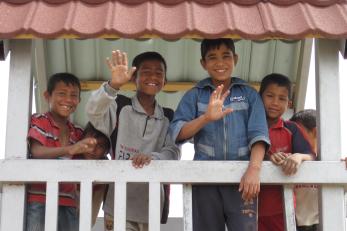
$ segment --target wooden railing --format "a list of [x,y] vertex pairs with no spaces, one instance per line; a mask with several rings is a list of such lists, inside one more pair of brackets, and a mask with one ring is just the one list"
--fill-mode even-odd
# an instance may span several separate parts
[[[7,184],[22,184],[32,182],[47,182],[46,216],[45,229],[51,231],[55,231],[57,222],[57,210],[58,188],[59,182],[75,182],[81,184],[80,201],[80,231],[91,231],[91,225],[92,183],[115,183],[115,231],[125,231],[126,185],[129,182],[149,182],[149,231],[160,231],[160,183],[167,183],[184,184],[184,190],[183,208],[184,224],[182,230],[192,230],[192,215],[191,184],[230,183],[239,183],[242,175],[248,166],[248,161],[153,161],[150,165],[140,169],[134,169],[129,161],[106,161],[72,160],[2,160],[0,164],[0,182]],[[338,161],[312,162],[304,162],[296,176],[284,176],[281,169],[269,162],[265,161],[261,171],[261,182],[265,184],[282,184],[286,186],[284,191],[286,210],[287,230],[295,230],[295,222],[292,195],[292,188],[294,184],[309,184],[314,183],[339,188],[347,183],[347,171],[343,163]],[[11,209],[11,207],[1,207],[1,217]],[[14,221],[24,223],[24,217],[11,217]],[[21,231],[8,227],[1,226],[2,230]],[[344,230],[344,224],[337,224],[338,230]],[[344,203],[342,196],[341,199],[341,207]],[[335,214],[340,217],[346,214]]]

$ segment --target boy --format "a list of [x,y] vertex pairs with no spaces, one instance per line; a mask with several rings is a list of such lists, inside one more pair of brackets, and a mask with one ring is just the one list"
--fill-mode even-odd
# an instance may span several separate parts
[[[279,74],[269,74],[262,80],[259,94],[263,100],[265,109],[271,143],[271,147],[267,154],[271,161],[277,165],[281,166],[284,173],[288,175],[295,174],[302,161],[314,159],[313,153],[314,153],[299,127],[294,122],[285,122],[281,118],[290,103],[291,89],[291,82],[286,76]],[[259,198],[259,205],[258,230],[260,231],[277,230],[275,231],[285,230],[284,221],[282,185],[265,185],[261,187]]]
[[[319,220],[318,197],[318,185],[296,185],[295,189],[296,203],[296,208],[295,208],[297,228],[298,231],[317,231],[318,229]],[[294,114],[290,120],[296,122],[304,131],[309,142],[315,153],[317,152],[317,146],[316,142],[317,138],[316,115],[316,111],[312,109],[305,109],[307,110],[300,111]]]
[[[170,121],[170,117],[174,112],[170,109],[162,108],[155,100],[156,94],[160,92],[166,82],[166,63],[163,57],[159,53],[153,52],[148,52],[142,53],[135,57],[132,63],[133,68],[128,69],[128,65],[127,54],[117,50],[112,52],[112,59],[107,62],[112,75],[110,81],[106,82],[90,97],[86,108],[89,119],[96,128],[109,136],[111,140],[112,157],[118,160],[127,160],[132,159],[134,167],[137,168],[149,164],[152,159],[178,159],[179,154],[179,150],[167,133]],[[148,230],[148,184],[129,183],[127,186],[126,230]],[[111,230],[112,226],[113,210],[114,184],[110,184],[104,207],[105,217],[112,218],[105,222],[107,225],[111,223],[107,228]],[[136,95],[131,98],[118,94],[119,88],[130,80],[136,84]]]
[[[78,78],[71,74],[67,73],[57,73],[50,77],[44,96],[49,105],[49,111],[42,114],[34,114],[31,118],[31,122],[28,134],[28,141],[30,154],[30,158],[37,159],[70,159],[76,155],[93,150],[96,143],[95,139],[91,138],[86,138],[80,141],[82,134],[82,130],[74,125],[69,121],[69,117],[75,110],[80,101],[80,84]],[[76,189],[76,184],[66,183],[60,185],[59,190],[58,231],[78,231],[78,218],[76,210],[76,201],[75,197]],[[29,184],[28,189],[27,218],[26,227],[26,231],[44,231],[45,211],[45,184]]]
[[268,132],[263,104],[257,92],[244,81],[238,78],[232,78],[231,75],[238,60],[233,40],[229,39],[204,39],[201,44],[201,65],[211,76],[201,81],[184,95],[175,113],[171,128],[173,138],[178,142],[183,142],[193,137],[195,152],[194,160],[250,160],[248,167],[242,178],[239,186],[231,185],[215,185],[193,186],[193,230],[198,231],[225,231],[225,224],[229,230],[256,230],[257,210],[256,198],[260,187],[259,174],[263,157],[269,143]]

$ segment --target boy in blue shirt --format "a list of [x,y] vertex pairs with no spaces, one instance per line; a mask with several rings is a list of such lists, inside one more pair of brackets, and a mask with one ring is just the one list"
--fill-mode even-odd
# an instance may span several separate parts
[[231,75],[238,60],[233,40],[229,39],[204,39],[201,44],[201,64],[210,76],[200,82],[185,94],[178,106],[171,125],[172,136],[178,142],[182,142],[194,137],[195,160],[250,160],[249,165],[241,180],[240,185],[213,185],[193,186],[193,231],[225,231],[225,224],[229,230],[257,230],[257,207],[256,198],[260,188],[259,175],[262,161],[264,157],[265,151],[270,144],[263,102],[257,92],[244,81],[238,78],[232,78]]

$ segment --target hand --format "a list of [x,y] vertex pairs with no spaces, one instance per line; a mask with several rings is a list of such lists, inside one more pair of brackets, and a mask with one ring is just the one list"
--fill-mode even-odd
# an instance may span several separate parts
[[92,153],[94,150],[97,143],[97,140],[94,138],[85,138],[81,140],[74,144],[69,147],[68,155],[71,156],[73,156],[77,154],[90,153]]
[[215,91],[211,94],[207,110],[205,113],[205,117],[206,117],[208,121],[213,121],[218,120],[222,118],[226,115],[232,112],[233,110],[232,108],[228,108],[223,110],[223,104],[230,91],[228,90],[222,95],[223,88],[224,88],[223,84],[219,86],[218,86]]
[[242,190],[242,199],[246,201],[250,201],[255,197],[257,196],[260,190],[260,181],[259,174],[260,170],[259,168],[249,167],[248,168],[245,173],[241,179],[239,189],[240,193]]
[[296,154],[289,155],[284,161],[282,165],[282,169],[285,174],[288,175],[292,175],[296,173],[299,167],[302,162],[302,154],[298,153],[294,153]]
[[288,156],[288,154],[281,152],[277,152],[279,153],[275,153],[271,155],[270,154],[270,159],[274,164],[280,166],[278,165],[282,165]]
[[115,51],[112,51],[112,59],[111,61],[108,57],[106,60],[110,71],[111,71],[112,77],[110,82],[109,83],[111,87],[115,89],[119,89],[122,85],[128,82],[132,77],[132,76],[136,69],[135,67],[132,67],[129,71],[128,66],[128,61],[127,54],[118,50]]
[[141,168],[145,165],[149,165],[152,159],[151,156],[144,154],[138,154],[134,156],[129,159],[132,160],[132,165],[136,168]]

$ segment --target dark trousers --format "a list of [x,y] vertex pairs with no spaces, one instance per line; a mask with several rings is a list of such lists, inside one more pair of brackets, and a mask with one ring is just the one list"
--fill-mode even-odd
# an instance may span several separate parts
[[228,231],[257,231],[257,200],[255,199],[250,202],[246,202],[241,198],[241,194],[238,190],[238,185],[201,185],[197,186],[193,186],[192,190],[193,210],[193,231],[225,231],[225,225],[228,229]]

